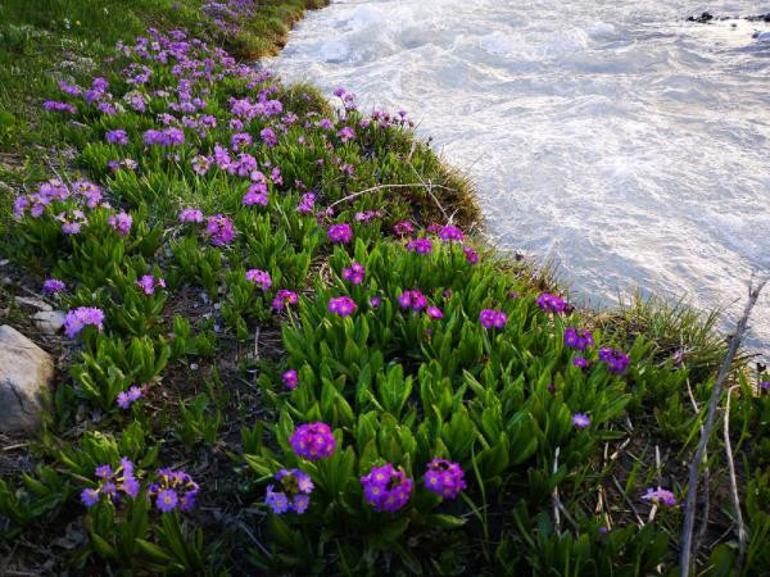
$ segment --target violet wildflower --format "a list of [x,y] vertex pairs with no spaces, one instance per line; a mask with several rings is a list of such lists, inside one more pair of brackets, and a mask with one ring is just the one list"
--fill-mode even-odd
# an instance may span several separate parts
[[393,229],[394,235],[400,237],[404,237],[413,234],[415,231],[415,227],[411,222],[407,221],[401,221],[394,224]]
[[298,375],[296,369],[290,369],[283,373],[282,378],[284,385],[290,390],[294,390],[298,385]]
[[309,475],[296,468],[291,470],[281,469],[275,476],[280,490],[274,490],[275,486],[271,484],[267,487],[265,503],[272,509],[275,514],[282,514],[286,512],[294,512],[302,515],[307,509],[310,503],[310,495],[314,489],[314,485]]
[[618,374],[624,373],[627,368],[630,361],[629,356],[620,350],[607,347],[599,349],[599,360],[606,363],[608,369],[611,373]]
[[309,214],[313,213],[316,196],[314,193],[306,193],[302,195],[296,209],[298,213],[303,214]]
[[122,211],[117,214],[114,214],[109,217],[108,222],[112,228],[122,236],[127,236],[130,232],[132,226],[133,220],[130,214]]
[[363,282],[365,275],[365,268],[359,263],[353,262],[350,267],[343,269],[343,279],[355,285],[359,285]]
[[246,280],[251,282],[260,287],[263,292],[269,290],[272,285],[272,280],[270,274],[265,271],[257,269],[250,269],[245,274]]
[[107,132],[105,136],[105,141],[111,144],[124,145],[128,145],[129,143],[128,137],[126,131],[122,129],[115,129]]
[[580,413],[575,413],[572,417],[572,423],[575,427],[580,428],[586,428],[590,426],[590,418],[586,414]]
[[44,281],[42,289],[44,294],[53,295],[62,292],[66,290],[66,284],[62,281],[58,279],[53,278],[49,278]]
[[406,290],[398,298],[398,302],[401,308],[406,309],[411,309],[415,312],[418,312],[426,308],[428,305],[427,299],[421,291],[417,290]]
[[426,309],[426,313],[432,320],[438,320],[444,318],[444,314],[438,307],[434,306],[430,306]]
[[567,327],[564,332],[564,341],[566,346],[573,348],[579,351],[584,351],[589,347],[594,345],[594,342],[592,334],[588,329],[580,329],[572,327]]
[[463,490],[467,487],[464,477],[464,472],[458,463],[439,458],[435,458],[428,463],[424,479],[425,488],[441,496],[446,499],[455,499],[459,494]]
[[395,469],[389,462],[382,466],[372,468],[368,474],[359,478],[364,491],[365,500],[377,511],[384,512],[394,512],[402,508],[408,503],[413,487],[413,480],[407,477],[402,468]]
[[677,503],[675,495],[670,491],[659,487],[658,489],[648,488],[646,493],[642,496],[642,500],[649,501],[657,505],[661,504],[670,507],[674,507]]
[[297,456],[313,461],[330,457],[333,455],[336,449],[336,440],[329,425],[322,422],[299,425],[295,430],[289,440],[293,450]]
[[198,209],[192,208],[186,208],[179,212],[178,218],[179,222],[184,223],[199,223],[203,222],[204,218],[202,211]]
[[414,239],[408,242],[406,246],[406,250],[415,252],[418,254],[427,254],[431,253],[432,249],[432,242],[430,239],[421,237],[421,238]]
[[81,493],[81,500],[84,505],[89,508],[95,505],[100,499],[102,495],[106,496],[111,502],[115,503],[119,501],[122,493],[129,497],[134,498],[138,496],[140,486],[135,474],[135,466],[128,458],[122,457],[118,468],[114,470],[110,465],[101,465],[96,467],[95,476],[98,480],[96,488],[86,488]]
[[154,295],[157,288],[165,288],[166,286],[165,280],[161,278],[156,278],[150,274],[146,274],[136,281],[136,285],[148,296]]
[[272,308],[276,311],[280,311],[287,307],[287,306],[297,304],[298,300],[298,296],[295,292],[283,289],[280,289],[277,293],[272,302]]
[[564,313],[567,307],[566,302],[561,298],[555,295],[547,293],[542,293],[536,298],[537,305],[544,311],[559,314]]
[[580,355],[576,355],[572,360],[573,367],[574,366],[578,368],[583,369],[584,369],[588,368],[589,364],[588,360]]
[[175,471],[168,468],[163,468],[156,471],[157,481],[149,485],[147,493],[149,497],[155,498],[156,508],[165,513],[170,512],[177,508],[181,511],[189,511],[194,506],[196,498],[199,492],[199,486],[185,471]]
[[103,310],[93,307],[79,307],[68,312],[65,319],[64,328],[65,333],[69,338],[73,338],[79,334],[86,326],[95,326],[99,331],[103,331],[103,323],[105,316]]
[[438,233],[439,238],[444,241],[457,241],[462,242],[464,239],[464,234],[461,229],[452,225],[446,225],[439,230]]
[[341,297],[331,298],[329,302],[328,309],[330,313],[336,314],[342,317],[347,317],[354,313],[357,309],[356,303],[349,296],[339,296]]
[[345,244],[350,242],[352,238],[352,230],[350,224],[346,223],[332,224],[326,233],[330,241],[334,243],[343,243]]
[[121,409],[128,409],[135,402],[144,396],[144,389],[133,384],[129,389],[118,394],[116,402]]
[[474,265],[478,263],[479,259],[478,253],[473,249],[469,247],[463,247],[463,251],[465,255],[466,260],[469,264]]
[[207,233],[211,240],[211,244],[215,246],[221,246],[229,244],[233,239],[235,234],[233,222],[230,218],[222,214],[217,214],[208,218],[207,225]]
[[485,329],[489,329],[493,328],[502,329],[507,322],[507,316],[504,312],[491,309],[484,309],[480,312],[479,319],[482,325]]

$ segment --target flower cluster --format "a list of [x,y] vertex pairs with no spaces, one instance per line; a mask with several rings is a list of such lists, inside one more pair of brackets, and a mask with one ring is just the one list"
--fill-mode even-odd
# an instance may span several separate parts
[[619,350],[608,347],[604,347],[599,350],[599,360],[605,363],[610,372],[616,374],[621,374],[625,372],[629,364],[630,360],[627,354]]
[[308,460],[314,461],[332,456],[336,449],[336,441],[329,425],[322,422],[317,422],[298,426],[290,438],[289,441],[295,453],[299,456]]
[[144,396],[146,388],[133,385],[126,391],[121,392],[117,395],[116,404],[122,409],[128,409],[135,402]]
[[270,274],[265,271],[257,269],[250,269],[245,274],[246,280],[253,283],[263,291],[268,291],[272,285],[272,280]]
[[121,493],[135,499],[139,493],[140,485],[136,477],[134,464],[127,458],[122,457],[118,468],[114,470],[110,465],[101,465],[96,467],[95,474],[97,481],[97,487],[84,489],[81,493],[81,501],[88,508],[93,507],[103,495],[113,503],[117,503],[121,497]]
[[167,468],[157,470],[157,481],[152,483],[148,487],[148,496],[154,498],[156,507],[164,513],[170,512],[177,508],[182,511],[190,511],[194,506],[200,487],[185,471],[177,471]]
[[377,511],[395,512],[406,505],[409,500],[413,487],[413,480],[407,477],[402,468],[395,469],[389,462],[382,466],[372,468],[368,474],[360,478],[366,501]]
[[351,315],[357,310],[357,306],[353,299],[347,296],[339,296],[341,297],[331,298],[329,302],[328,309],[330,313],[336,314],[342,317],[346,317]]
[[302,471],[296,468],[291,470],[281,469],[275,476],[278,491],[275,485],[268,485],[266,493],[265,503],[272,509],[274,513],[280,515],[287,512],[302,514],[306,511],[310,503],[310,495],[314,489],[314,485],[310,477]]
[[480,314],[479,319],[482,325],[486,329],[493,329],[491,328],[503,329],[507,321],[507,316],[504,312],[491,309],[483,309]]
[[551,313],[560,314],[565,312],[567,308],[566,302],[561,298],[555,295],[547,293],[541,293],[536,300],[537,304],[543,311]]
[[467,487],[464,477],[464,472],[458,463],[449,461],[441,458],[435,458],[428,463],[424,479],[424,483],[426,488],[446,499],[455,499],[459,494],[463,490]]
[[101,309],[93,307],[79,307],[68,312],[65,319],[64,328],[65,334],[70,338],[74,338],[87,326],[95,326],[99,331],[103,330],[103,324],[105,317],[104,313]]
[[566,346],[573,348],[581,352],[594,345],[593,335],[588,329],[580,329],[572,327],[567,327],[564,332],[564,341]]

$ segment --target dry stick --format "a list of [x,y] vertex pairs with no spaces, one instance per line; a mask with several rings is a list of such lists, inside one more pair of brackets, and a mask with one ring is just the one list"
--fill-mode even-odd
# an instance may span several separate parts
[[763,279],[755,289],[750,282],[749,289],[749,297],[742,316],[738,322],[735,333],[730,341],[727,354],[721,366],[714,385],[709,403],[706,421],[703,427],[697,449],[689,468],[688,481],[688,490],[685,505],[685,518],[682,533],[682,547],[680,557],[680,577],[689,577],[692,549],[692,540],[695,516],[695,504],[699,472],[699,467],[702,462],[710,436],[714,426],[718,404],[720,399],[723,385],[729,374],[732,363],[745,333],[751,312],[768,279]]
[[736,564],[737,573],[739,573],[742,565],[746,547],[747,535],[742,515],[736,477],[734,459],[730,439],[729,425],[730,407],[731,396],[734,389],[738,388],[738,385],[732,387],[728,390],[724,415],[724,435],[725,449],[729,472],[731,493],[735,512],[739,544],[739,552]]
[[[388,189],[412,188],[419,187],[423,187],[424,183],[408,183],[404,184],[387,184],[377,185],[348,195],[343,198],[336,201],[326,208],[332,208],[344,202],[352,200],[367,193]],[[432,187],[456,192],[454,189],[441,185],[432,184]]]

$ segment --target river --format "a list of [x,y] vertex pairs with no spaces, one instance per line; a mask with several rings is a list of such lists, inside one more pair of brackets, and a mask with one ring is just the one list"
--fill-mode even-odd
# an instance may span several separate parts
[[[770,44],[751,35],[770,30],[770,24],[740,20],[701,24],[685,20],[706,10],[718,15],[747,15],[770,11],[770,3],[750,1],[700,3],[671,0],[544,0],[519,2],[499,0],[343,0],[309,14],[292,33],[285,49],[267,64],[288,80],[311,81],[329,94],[340,84],[355,92],[364,107],[406,108],[422,136],[433,136],[436,150],[472,177],[478,191],[488,237],[499,247],[523,252],[540,262],[553,261],[576,301],[600,307],[636,289],[673,300],[683,297],[699,309],[724,308],[728,322],[742,308],[751,271],[770,270]],[[755,310],[749,344],[770,354],[770,289]]]

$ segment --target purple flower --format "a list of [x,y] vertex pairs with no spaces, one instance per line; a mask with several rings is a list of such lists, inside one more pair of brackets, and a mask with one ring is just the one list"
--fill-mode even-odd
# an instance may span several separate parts
[[611,373],[618,374],[624,373],[628,366],[630,361],[629,356],[622,351],[608,347],[599,349],[599,360],[606,363],[608,369]]
[[647,491],[642,497],[643,500],[649,501],[655,504],[662,504],[669,507],[675,506],[677,502],[674,493],[668,490],[660,488],[654,489],[649,487]]
[[293,390],[298,386],[298,375],[296,369],[290,369],[283,373],[282,378],[284,384],[288,389]]
[[336,314],[342,317],[347,317],[354,313],[358,309],[356,304],[349,296],[340,296],[342,297],[331,298],[329,302],[328,309],[330,313]]
[[263,292],[269,290],[272,285],[272,280],[270,274],[265,271],[257,269],[250,269],[245,274],[246,280],[251,282],[260,287]]
[[276,311],[280,311],[287,307],[287,306],[297,304],[298,300],[298,296],[295,292],[283,289],[282,289],[277,292],[272,303],[272,308]]
[[563,313],[566,311],[567,306],[565,301],[559,297],[555,295],[547,293],[542,293],[537,297],[536,301],[539,307],[544,311],[558,314]]
[[594,345],[594,342],[592,334],[588,329],[580,329],[572,327],[567,327],[564,332],[564,339],[565,345],[580,351],[584,351],[589,347]]
[[363,282],[365,274],[365,268],[360,264],[356,262],[353,262],[350,267],[343,269],[343,279],[355,285],[359,285]]
[[181,223],[199,223],[203,222],[204,217],[202,211],[198,209],[192,208],[186,208],[179,212],[178,219]]
[[321,422],[300,425],[295,430],[289,440],[293,450],[299,457],[312,461],[327,458],[332,456],[336,449],[336,440],[329,425]]
[[199,490],[199,485],[185,472],[163,468],[156,471],[157,481],[149,485],[147,495],[156,499],[156,507],[164,513],[172,511],[177,507],[182,511],[189,511],[194,506]]
[[213,246],[221,246],[229,244],[233,240],[235,233],[232,220],[228,217],[222,214],[217,214],[208,218],[207,225],[207,232]]
[[415,232],[415,227],[411,222],[407,221],[401,221],[396,223],[393,227],[393,231],[395,236],[402,237],[409,236]]
[[426,311],[427,315],[432,319],[437,320],[444,318],[444,314],[438,307],[434,306],[429,306]]
[[65,333],[69,338],[73,338],[79,334],[86,326],[95,326],[99,331],[103,331],[103,323],[105,316],[103,311],[97,308],[91,307],[80,307],[69,311],[66,316],[64,326]]
[[355,138],[356,136],[354,129],[347,126],[340,129],[337,133],[337,135],[344,144]]
[[432,252],[432,242],[429,238],[425,238],[421,237],[412,240],[407,243],[406,247],[408,251],[412,251],[418,254],[428,254]]
[[572,417],[572,423],[575,427],[580,428],[586,428],[590,426],[590,418],[586,414],[580,413],[575,413]]
[[483,309],[480,314],[479,319],[482,325],[485,329],[489,329],[493,328],[502,329],[505,325],[507,321],[507,316],[504,312],[491,309]]
[[267,147],[272,148],[278,144],[278,139],[274,130],[270,128],[265,128],[260,131],[260,137]]
[[316,196],[314,193],[307,193],[303,194],[297,207],[297,212],[301,214],[309,214],[313,213]]
[[46,294],[53,295],[62,292],[66,290],[66,285],[63,281],[53,278],[44,280],[42,291]]
[[268,192],[266,184],[262,182],[258,182],[251,185],[250,186],[242,199],[242,204],[245,206],[250,206],[254,205],[267,206],[268,202]]
[[346,223],[332,224],[327,231],[327,235],[330,241],[334,243],[349,243],[352,238],[352,230],[350,224]]
[[473,249],[469,247],[463,247],[463,251],[465,255],[466,260],[469,264],[474,265],[478,263],[479,259],[477,252]]
[[156,505],[158,509],[165,513],[174,510],[178,503],[178,494],[172,489],[164,489],[159,491],[156,496]]
[[298,514],[303,514],[309,506],[310,500],[310,495],[314,489],[314,485],[309,475],[296,468],[290,470],[282,469],[275,475],[279,491],[274,490],[274,485],[268,485],[265,502],[272,509],[275,514],[282,514],[286,512],[294,512]]
[[127,145],[129,141],[126,131],[122,129],[115,129],[107,132],[105,136],[105,141],[111,144],[123,145]]
[[109,217],[108,222],[116,232],[122,236],[127,236],[131,229],[133,220],[130,214],[126,213],[124,210]]
[[464,233],[459,228],[452,225],[446,225],[439,230],[438,235],[441,240],[446,241],[457,241],[462,242],[464,239]]
[[413,480],[407,477],[402,468],[396,469],[389,462],[382,466],[372,468],[368,474],[359,478],[364,491],[365,500],[377,511],[395,512],[403,507],[408,503],[413,487]]
[[136,281],[137,286],[143,291],[145,295],[149,296],[153,295],[158,287],[165,288],[166,286],[165,280],[161,278],[156,278],[150,274],[146,274]]
[[120,408],[127,409],[136,401],[144,396],[144,389],[133,384],[128,390],[118,394],[116,402]]
[[439,458],[435,458],[428,463],[424,479],[425,488],[441,496],[446,499],[455,499],[467,486],[464,480],[464,472],[458,463]]
[[572,361],[573,366],[578,367],[576,368],[584,369],[588,368],[589,364],[589,363],[587,359],[583,357],[578,355],[573,358]]
[[417,290],[406,290],[398,297],[398,301],[401,308],[406,309],[412,309],[414,312],[418,312],[426,308],[428,305],[427,299],[421,291]]

